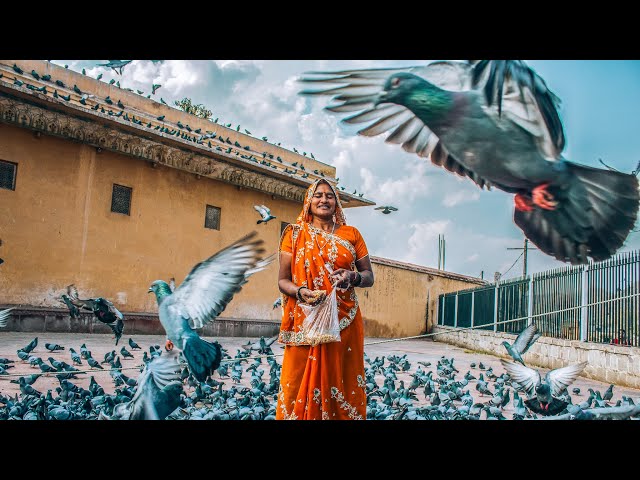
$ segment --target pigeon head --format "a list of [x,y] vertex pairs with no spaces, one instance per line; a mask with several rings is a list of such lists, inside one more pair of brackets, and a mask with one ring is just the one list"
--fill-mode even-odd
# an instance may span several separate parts
[[545,383],[540,383],[542,384],[537,385],[535,389],[536,393],[536,397],[541,404],[548,404],[552,398],[551,393],[551,389],[549,385]]
[[381,103],[394,103],[405,106],[410,102],[410,98],[417,92],[432,89],[441,90],[420,77],[410,73],[405,72],[401,72],[391,75],[386,81],[383,89],[380,93],[374,103],[376,106]]
[[168,284],[162,280],[157,280],[153,282],[149,288],[148,293],[152,293],[153,292],[156,296],[157,301],[159,306],[162,301],[166,296],[171,295],[172,291]]

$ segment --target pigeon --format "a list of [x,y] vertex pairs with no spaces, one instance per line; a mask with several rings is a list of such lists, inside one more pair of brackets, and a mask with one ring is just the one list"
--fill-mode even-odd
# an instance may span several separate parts
[[13,307],[0,311],[0,328],[2,328],[6,326],[8,322],[8,320],[10,316],[10,311],[14,309],[16,307]]
[[79,309],[77,306],[72,303],[71,302],[70,298],[65,294],[64,294],[60,297],[62,298],[62,302],[68,307],[70,314],[71,319],[75,319],[80,318]]
[[275,309],[281,306],[282,304],[282,299],[283,298],[279,297],[273,302],[273,309]]
[[522,356],[541,335],[537,330],[536,324],[532,323],[520,332],[512,346],[506,341],[502,342],[508,353],[515,361],[525,366]]
[[607,402],[611,400],[613,396],[613,390],[614,386],[615,385],[611,384],[609,386],[602,396],[602,399]]
[[132,338],[129,338],[128,342],[130,346],[130,348],[135,349],[141,349],[141,347],[135,342],[134,342]]
[[35,337],[27,346],[21,349],[23,351],[26,353],[31,353],[35,348],[38,344],[38,337]]
[[45,343],[45,348],[50,351],[52,352],[62,350],[66,349],[65,348],[65,347],[58,344]]
[[194,266],[190,273],[175,291],[171,292],[167,283],[161,280],[154,281],[148,291],[155,293],[159,308],[158,312],[160,321],[167,335],[166,349],[171,350],[174,345],[181,349],[194,377],[201,382],[209,375],[218,368],[221,360],[221,347],[217,342],[211,343],[200,338],[194,329],[200,328],[217,317],[247,281],[249,276],[265,268],[274,260],[275,254],[262,261],[258,256],[264,252],[262,246],[264,242],[256,238],[257,233],[254,231],[234,243]]
[[374,209],[375,210],[382,210],[381,214],[382,213],[385,214],[388,214],[392,212],[393,211],[397,211],[399,210],[395,207],[391,206],[381,206]]
[[587,365],[586,361],[576,364],[551,370],[546,374],[543,382],[538,371],[517,363],[501,359],[501,362],[507,372],[514,381],[521,385],[529,397],[529,399],[525,401],[525,405],[534,412],[545,416],[558,414],[565,409],[568,403],[556,397],[561,394],[562,390],[568,388],[575,380]]
[[136,392],[130,402],[116,405],[112,417],[103,417],[114,420],[163,420],[180,406],[183,387],[180,377],[181,370],[177,351],[171,351],[166,354],[151,360],[140,375],[137,381],[138,385]]
[[128,352],[124,346],[123,345],[120,352],[124,359],[125,358],[135,358],[129,351]]
[[[301,81],[322,86],[324,90],[301,91],[302,95],[334,95],[335,103],[325,108],[332,112],[353,114],[343,121],[350,124],[367,123],[358,133],[365,136],[375,136],[391,131],[385,142],[402,144],[403,149],[422,157],[430,157],[432,163],[473,181],[481,188],[495,187],[515,196],[514,222],[540,251],[561,261],[573,264],[587,264],[590,256],[595,262],[608,259],[622,246],[637,220],[640,197],[638,178],[634,175],[612,170],[589,167],[566,160],[562,155],[565,142],[562,126],[556,107],[557,99],[546,87],[543,79],[521,62],[509,71],[528,73],[499,76],[497,83],[491,64],[442,61],[419,67],[308,73],[321,78],[302,77]],[[492,82],[499,85],[500,105],[489,103],[482,89]],[[497,63],[503,69],[512,63]]]
[[105,64],[96,64],[99,66],[103,66],[111,68],[118,74],[121,75],[122,73],[123,68],[127,65],[133,61],[131,60],[109,60],[109,62]]
[[583,409],[576,405],[569,408],[568,413],[561,415],[554,416],[543,418],[549,420],[626,420],[632,417],[638,417],[640,414],[640,405],[624,405],[613,407],[600,407]]
[[256,224],[265,223],[265,224],[272,219],[278,218],[276,217],[271,215],[270,209],[264,205],[254,205],[254,209],[259,212],[262,218],[256,222],[258,223]]
[[73,283],[67,287],[67,293],[72,304],[76,306],[93,312],[100,322],[107,324],[111,328],[115,335],[116,340],[115,345],[117,345],[124,331],[124,317],[120,311],[108,300],[101,297],[93,299],[79,299],[77,289]]

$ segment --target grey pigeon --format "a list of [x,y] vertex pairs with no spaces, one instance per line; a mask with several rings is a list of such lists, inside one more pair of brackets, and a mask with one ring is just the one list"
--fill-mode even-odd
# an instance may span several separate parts
[[23,352],[29,353],[33,351],[38,344],[38,337],[35,337],[27,346],[22,349]]
[[388,214],[392,212],[393,211],[397,211],[399,210],[395,207],[391,206],[381,206],[374,209],[375,210],[382,210],[381,214],[382,213],[385,214]]
[[[637,219],[640,195],[637,176],[612,170],[590,167],[567,161],[562,155],[564,136],[555,105],[555,96],[546,88],[543,80],[529,68],[530,86],[520,80],[527,75],[504,78],[501,105],[490,104],[481,90],[486,84],[486,74],[479,74],[474,65],[460,62],[435,62],[425,67],[410,67],[399,69],[376,69],[333,72],[312,72],[303,81],[320,86],[325,90],[303,90],[302,94],[333,95],[336,103],[325,108],[330,111],[353,113],[343,121],[350,124],[367,123],[358,133],[369,137],[390,132],[385,142],[401,144],[405,151],[430,158],[431,162],[459,175],[468,177],[481,188],[495,187],[515,196],[514,222],[541,251],[561,261],[580,264],[608,259],[622,246]],[[544,102],[539,94],[544,89],[550,101]]]
[[532,323],[520,332],[512,346],[506,341],[502,342],[510,356],[517,362],[525,365],[522,355],[534,344],[541,335],[537,330],[536,324]]
[[282,299],[283,298],[279,297],[273,302],[273,304],[272,308],[275,309],[281,306],[282,304]]
[[194,266],[181,285],[172,293],[167,283],[159,279],[152,283],[149,292],[154,292],[159,306],[158,315],[168,337],[167,347],[171,349],[174,345],[182,351],[193,375],[201,382],[219,366],[221,359],[221,347],[217,342],[211,343],[200,338],[194,329],[202,328],[205,324],[215,319],[247,281],[249,276],[264,269],[276,257],[273,255],[262,261],[259,256],[264,252],[262,240],[256,239],[257,232],[253,232]]
[[178,359],[179,354],[174,350],[155,358],[146,365],[145,370],[139,375],[137,391],[130,402],[117,405],[114,409],[113,416],[109,419],[130,420],[163,420],[176,409],[180,406],[181,395],[183,391],[182,381],[180,379],[181,368]]
[[542,415],[554,415],[559,413],[567,406],[567,402],[557,398],[563,391],[571,385],[587,365],[587,361],[576,364],[551,370],[547,372],[543,381],[538,371],[523,365],[501,359],[501,362],[507,372],[513,380],[523,387],[529,398],[525,403],[531,410]]
[[130,348],[135,349],[141,349],[141,347],[131,338],[129,338],[128,342],[130,346]]
[[278,218],[271,214],[270,209],[264,205],[254,205],[254,209],[259,212],[262,218],[260,218],[262,219],[257,221],[257,224],[264,223],[266,223],[272,219]]
[[65,347],[58,344],[45,343],[45,348],[50,351],[52,352],[62,350],[66,349],[65,348]]
[[79,308],[71,302],[70,298],[65,294],[61,295],[62,301],[68,308],[70,313],[70,317],[73,319],[79,318],[80,316],[79,312]]

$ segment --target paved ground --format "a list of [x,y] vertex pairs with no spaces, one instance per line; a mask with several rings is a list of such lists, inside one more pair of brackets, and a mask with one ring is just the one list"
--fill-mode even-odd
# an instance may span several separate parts
[[[130,336],[124,335],[116,348],[112,335],[103,334],[37,333],[3,332],[0,336],[0,357],[8,358],[15,361],[15,367],[8,370],[10,374],[24,374],[40,373],[40,369],[19,360],[16,353],[17,349],[24,347],[37,335],[39,344],[31,354],[39,356],[45,361],[50,357],[72,364],[69,350],[70,346],[79,352],[81,344],[85,343],[95,359],[102,362],[105,354],[115,348],[119,355],[122,345],[134,354],[135,359],[123,359],[120,354],[124,375],[137,378],[144,350],[148,352],[151,345],[164,345],[164,337],[155,335],[131,335],[132,339],[141,346],[142,350],[132,351],[128,343]],[[443,356],[455,359],[454,366],[461,372],[457,375],[460,379],[469,369],[476,378],[481,372],[478,367],[471,369],[470,364],[474,361],[478,366],[481,361],[487,368],[492,367],[495,374],[500,375],[504,370],[497,356],[478,353],[441,342],[424,339],[387,342],[383,339],[367,338],[365,342],[365,352],[373,360],[376,356],[405,355],[411,364],[409,372],[397,372],[398,382],[402,379],[407,387],[412,379],[410,374],[416,371],[420,362],[432,362],[430,367],[421,366],[424,371],[434,370],[434,378],[437,361]],[[115,387],[109,375],[109,366],[105,364],[105,370],[92,370],[73,382],[84,388],[88,387],[90,376],[94,376],[96,380],[107,392],[112,393]],[[587,399],[589,387],[604,393],[609,384],[585,378],[580,376],[571,387],[580,387],[581,393],[574,396],[574,403]],[[241,345],[256,341],[256,338],[238,337],[216,338],[232,357],[241,349]],[[15,376],[0,376],[0,393],[5,395],[19,393],[19,386],[9,382]],[[614,388],[613,404],[624,395],[640,400],[640,390],[620,386]],[[33,386],[43,393],[58,386],[57,379],[50,377],[40,377]],[[477,401],[484,402],[489,401],[489,396],[481,397],[475,389],[475,382],[472,380],[468,388]],[[64,351],[50,352],[45,348],[45,343],[56,343],[65,347]],[[282,359],[282,347],[275,342],[272,346],[280,364]],[[421,387],[418,391],[418,404],[428,404]],[[241,381],[241,385],[247,385],[250,375],[245,374]],[[511,419],[511,404],[505,410],[505,416]],[[75,367],[84,370],[91,370],[83,359],[83,365]],[[225,378],[225,389],[232,385],[231,379]],[[382,386],[384,378],[379,374],[376,382]],[[542,376],[547,371],[540,368]],[[213,377],[218,379],[217,372]]]

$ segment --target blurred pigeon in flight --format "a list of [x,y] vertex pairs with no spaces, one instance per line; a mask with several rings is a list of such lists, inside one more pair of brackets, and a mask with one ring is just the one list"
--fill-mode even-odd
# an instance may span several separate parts
[[264,252],[262,240],[256,238],[257,233],[253,232],[194,266],[181,285],[172,294],[167,283],[159,279],[152,283],[149,292],[155,293],[159,308],[159,317],[167,335],[167,349],[172,349],[174,345],[182,351],[194,377],[202,382],[219,366],[221,359],[221,347],[217,342],[211,343],[200,338],[194,329],[200,328],[217,317],[247,281],[249,276],[264,269],[276,257],[273,255],[262,261],[259,256]]
[[16,307],[12,307],[7,309],[0,311],[0,328],[2,328],[6,326],[7,325],[11,310],[12,310]]
[[529,397],[525,402],[528,408],[535,412],[545,416],[558,414],[565,409],[568,403],[558,398],[562,391],[571,385],[587,365],[586,361],[576,364],[551,370],[547,372],[543,381],[538,371],[523,365],[501,359],[502,364],[512,380],[521,385]]
[[392,212],[393,211],[397,211],[399,210],[395,207],[391,206],[381,206],[374,209],[375,210],[382,210],[381,214],[382,213],[385,214],[388,214]]
[[79,299],[77,289],[73,283],[67,287],[67,294],[72,304],[78,307],[91,311],[101,322],[106,324],[111,328],[115,335],[116,340],[115,345],[117,345],[124,330],[124,317],[120,311],[108,300],[101,297],[93,299]]
[[355,70],[332,72],[310,72],[300,81],[314,84],[325,89],[302,91],[302,95],[330,95],[337,102],[325,108],[332,112],[353,114],[343,121],[349,124],[368,123],[357,134],[373,137],[390,131],[385,142],[401,144],[405,151],[430,158],[431,162],[459,175],[468,177],[481,188],[495,187],[515,196],[514,222],[541,251],[561,261],[580,264],[608,259],[622,246],[637,219],[640,196],[637,176],[616,171],[590,167],[567,161],[562,155],[565,143],[563,128],[556,108],[559,101],[537,73],[520,61],[484,61],[472,63],[442,61],[419,67]]
[[278,218],[276,217],[271,215],[270,209],[264,205],[254,205],[254,209],[259,212],[262,218],[260,218],[262,219],[257,221],[257,224],[264,223],[266,223],[272,219]]
[[183,390],[183,386],[180,376],[181,369],[178,360],[178,353],[173,350],[159,357],[154,358],[149,362],[137,380],[138,386],[135,394],[130,402],[118,404],[114,409],[111,419],[116,420],[163,420],[179,406]]
[[70,298],[65,294],[61,295],[62,300],[61,300],[68,308],[70,313],[70,317],[73,319],[79,318],[80,316],[79,312],[79,308],[71,302]]
[[123,68],[127,65],[133,61],[131,60],[109,60],[109,62],[105,64],[96,64],[99,66],[103,66],[111,68],[118,74],[121,75],[122,73]]
[[282,304],[282,299],[283,298],[279,297],[273,302],[273,309],[275,309],[281,306]]
[[525,365],[522,355],[534,344],[541,335],[537,330],[536,324],[532,323],[520,332],[512,346],[506,341],[502,342],[508,353],[515,361],[523,365]]

